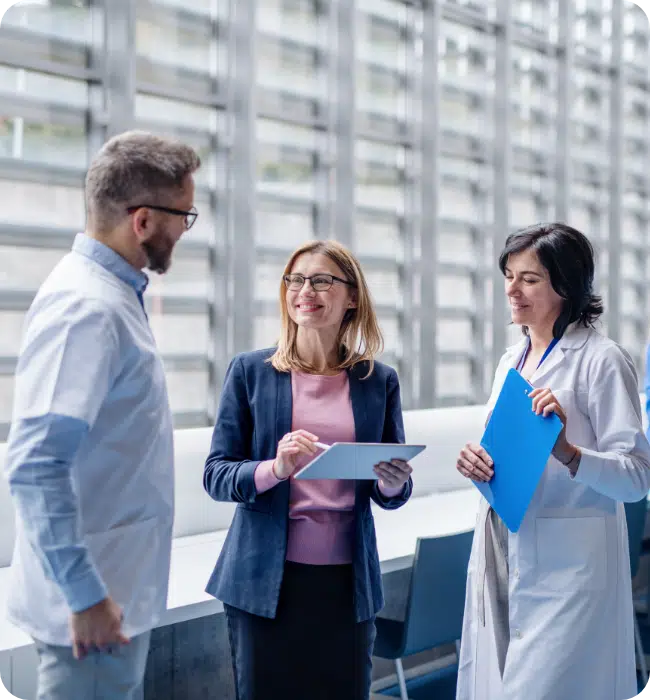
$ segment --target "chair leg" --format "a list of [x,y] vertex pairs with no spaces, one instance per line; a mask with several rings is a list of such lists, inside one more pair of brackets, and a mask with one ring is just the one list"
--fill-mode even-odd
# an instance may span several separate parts
[[402,662],[400,658],[395,659],[395,663],[400,691],[400,696],[401,700],[409,700],[407,692],[405,677]]
[[635,613],[634,616],[634,621],[635,643],[638,664],[639,664],[642,680],[644,687],[648,685],[648,671],[645,654],[642,643],[638,620]]

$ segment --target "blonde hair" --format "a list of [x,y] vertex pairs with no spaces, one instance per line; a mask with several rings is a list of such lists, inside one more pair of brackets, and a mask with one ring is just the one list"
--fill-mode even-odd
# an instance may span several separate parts
[[[372,374],[376,355],[382,352],[384,343],[374,307],[364,274],[358,261],[351,251],[337,241],[311,241],[300,246],[290,257],[284,269],[283,276],[290,273],[296,260],[304,254],[324,254],[341,269],[344,278],[355,286],[357,308],[347,310],[342,322],[337,340],[340,350],[338,364],[330,369],[339,371],[349,369],[362,362],[368,362],[369,370],[364,379]],[[283,278],[280,283],[280,301],[282,328],[276,351],[269,360],[274,368],[281,372],[299,371],[306,372],[315,372],[314,368],[300,358],[297,351],[297,338],[298,326],[289,315],[286,298],[286,287]]]

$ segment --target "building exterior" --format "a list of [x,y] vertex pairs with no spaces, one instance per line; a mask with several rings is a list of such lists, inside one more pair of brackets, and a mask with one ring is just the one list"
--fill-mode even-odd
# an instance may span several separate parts
[[220,384],[229,358],[236,352],[272,344],[278,332],[277,295],[281,272],[289,251],[306,239],[334,237],[353,247],[363,261],[386,335],[385,361],[398,367],[406,409],[485,401],[495,363],[512,336],[496,257],[508,231],[542,220],[562,219],[591,235],[599,256],[598,288],[607,302],[606,330],[633,354],[641,372],[650,310],[650,206],[650,26],[641,8],[626,0],[471,0],[460,2],[376,0],[43,0],[10,8],[0,27],[0,438],[6,438],[11,414],[13,376],[23,316],[38,286],[84,225],[83,176],[90,158],[108,136],[135,127],[178,136],[197,147],[204,160],[197,197],[200,218],[181,244],[170,274],[153,278],[148,292],[151,323],[166,363],[170,395],[177,426],[209,425],[214,419]]

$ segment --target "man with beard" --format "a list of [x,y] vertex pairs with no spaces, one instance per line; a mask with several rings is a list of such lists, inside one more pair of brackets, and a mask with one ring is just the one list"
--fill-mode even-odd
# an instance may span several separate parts
[[169,268],[175,244],[195,220],[193,175],[200,166],[199,156],[188,146],[143,132],[127,132],[107,142],[90,165],[86,180],[87,228],[41,286],[27,315],[16,375],[14,408],[5,469],[16,510],[17,540],[11,569],[12,581],[8,610],[9,619],[33,637],[39,657],[38,700],[134,700],[141,695],[150,635],[166,605],[173,520],[173,430],[163,368],[144,309],[143,296],[148,280],[144,267],[162,274]]

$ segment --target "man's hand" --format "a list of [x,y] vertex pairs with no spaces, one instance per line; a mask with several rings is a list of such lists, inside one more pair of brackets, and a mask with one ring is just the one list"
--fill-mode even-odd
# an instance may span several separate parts
[[121,628],[122,620],[122,610],[110,597],[79,613],[73,613],[70,619],[70,628],[73,646],[74,657],[79,660],[83,659],[89,651],[95,649],[104,650],[115,644],[129,644],[130,640],[122,634]]

